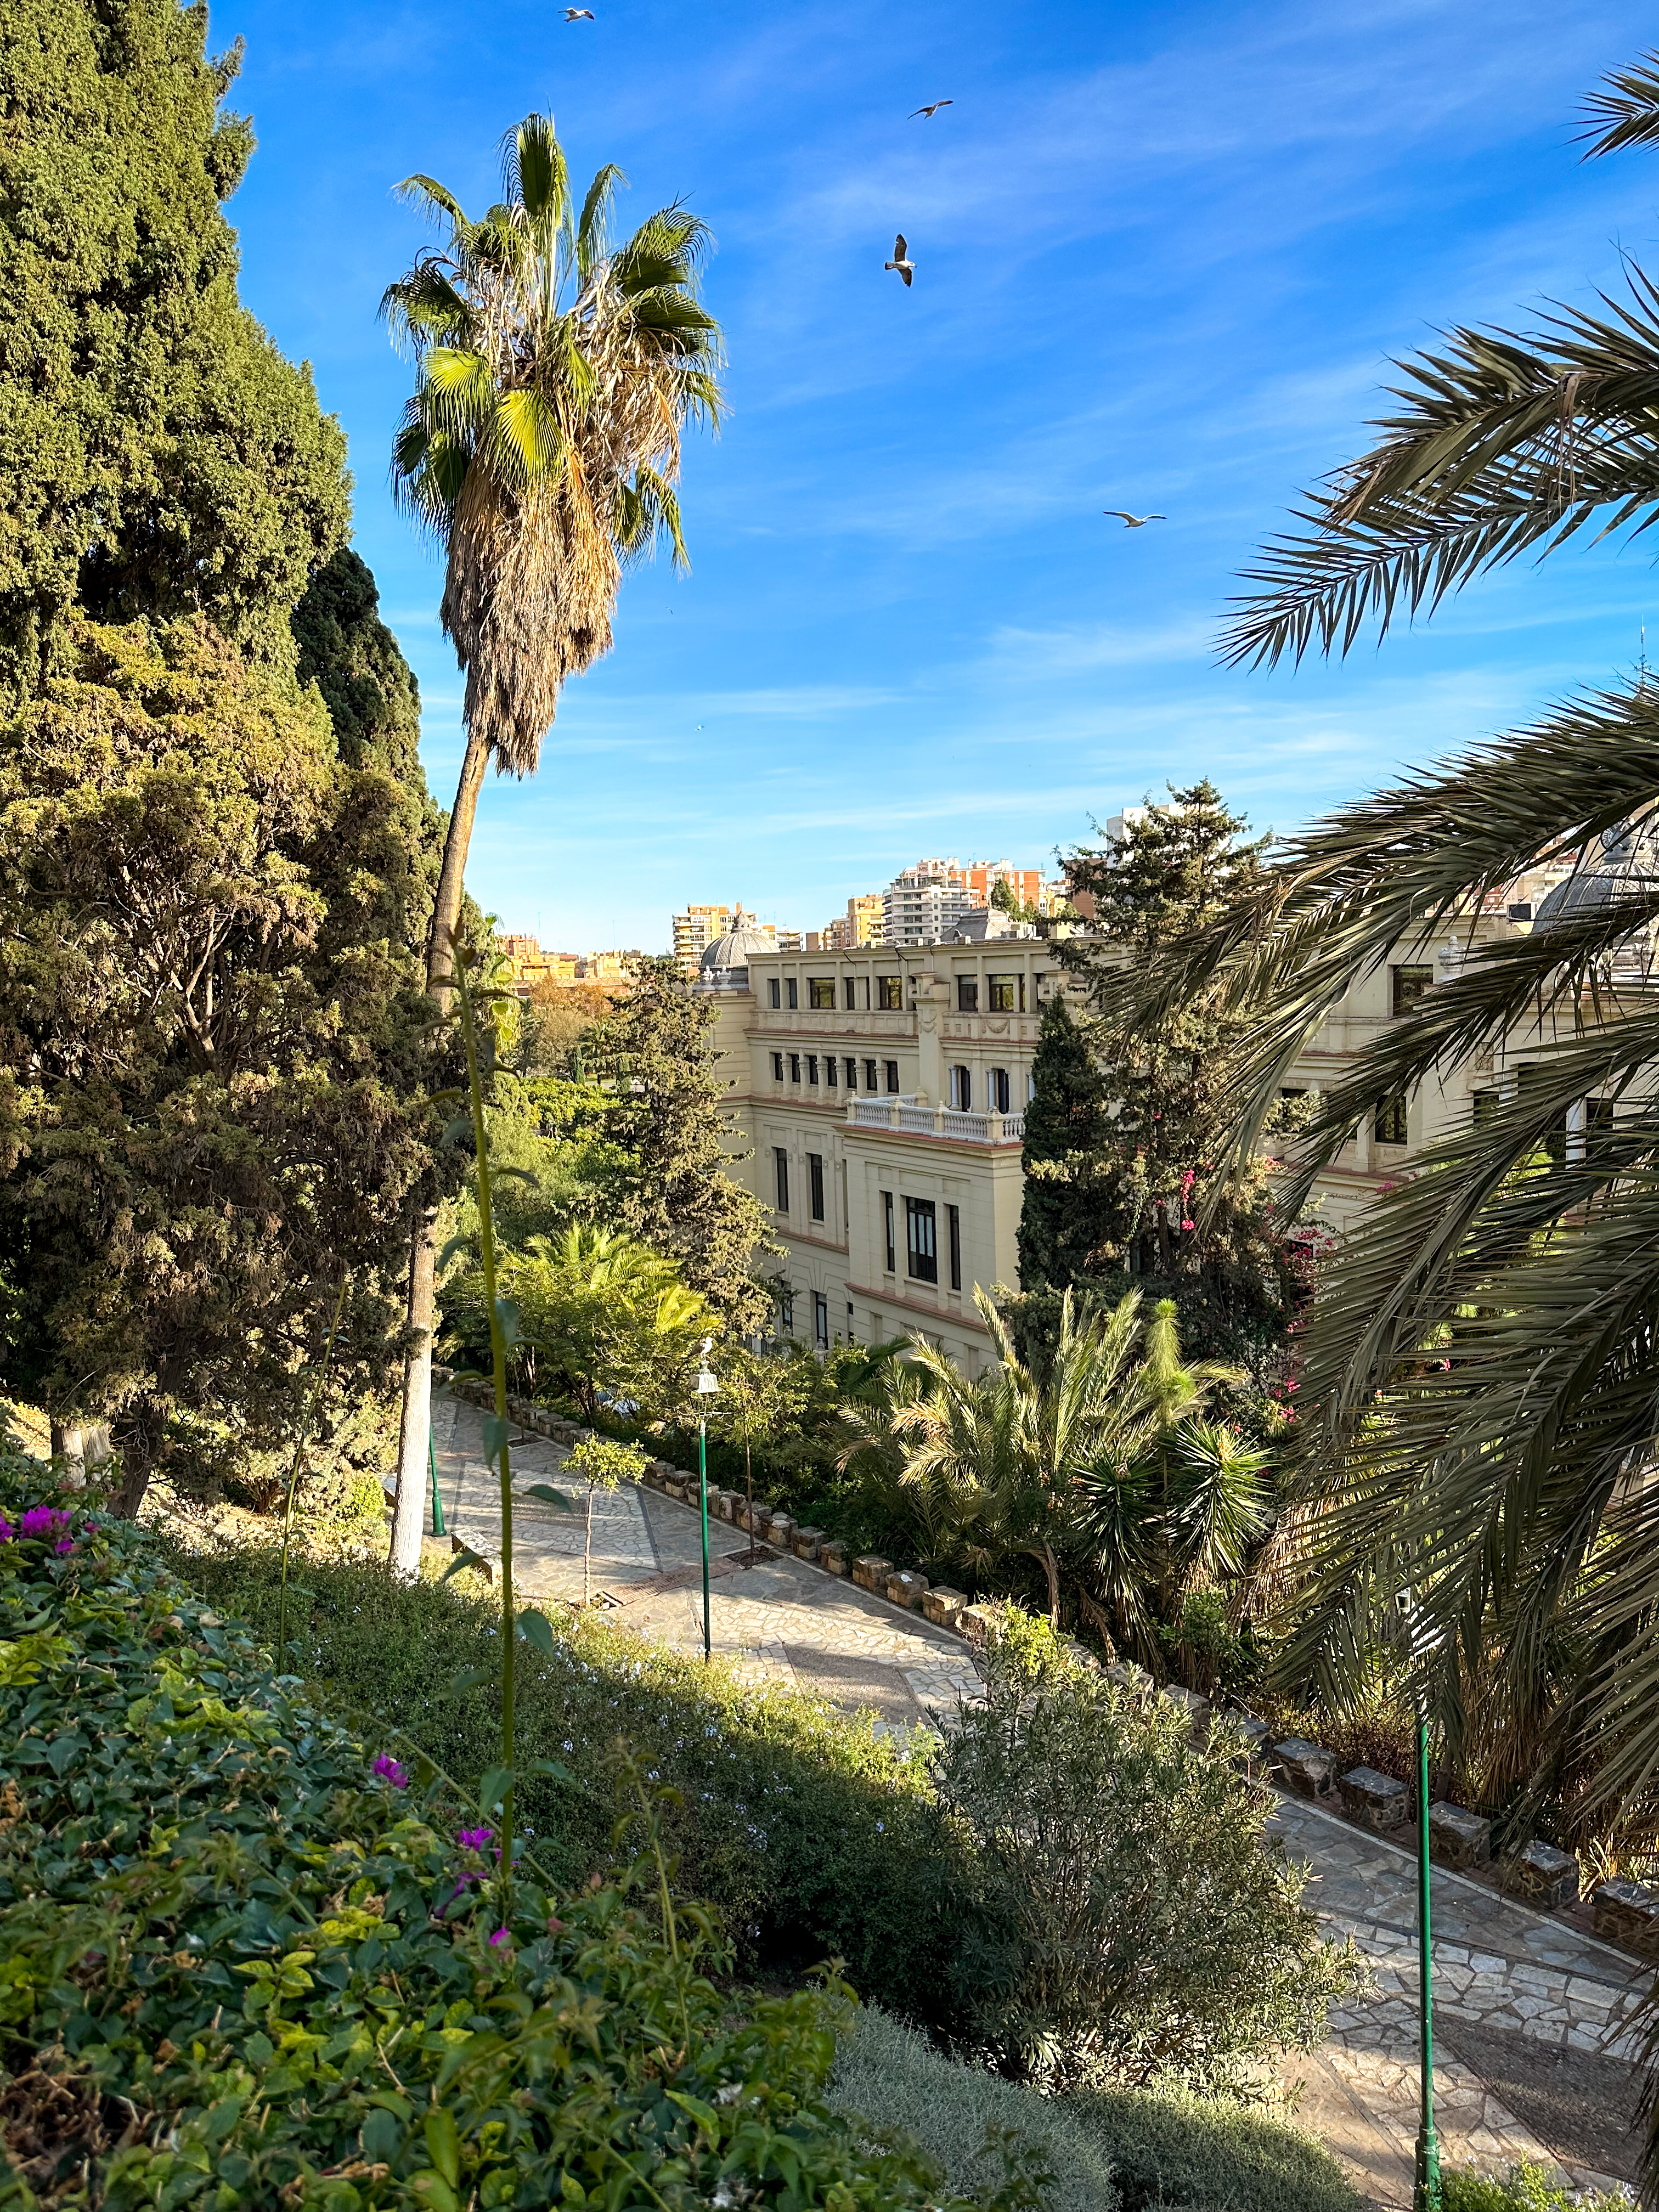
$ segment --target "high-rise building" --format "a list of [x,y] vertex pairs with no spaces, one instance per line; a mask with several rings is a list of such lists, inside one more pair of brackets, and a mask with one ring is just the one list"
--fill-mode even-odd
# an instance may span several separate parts
[[673,950],[676,959],[690,972],[695,973],[703,949],[731,927],[733,910],[725,904],[694,904],[672,916]]
[[959,921],[975,904],[964,872],[955,858],[923,860],[896,877],[883,895],[884,910],[883,942],[897,946],[943,943],[950,937]]
[[845,945],[850,950],[863,945],[881,941],[885,919],[885,900],[882,891],[850,896],[847,903]]

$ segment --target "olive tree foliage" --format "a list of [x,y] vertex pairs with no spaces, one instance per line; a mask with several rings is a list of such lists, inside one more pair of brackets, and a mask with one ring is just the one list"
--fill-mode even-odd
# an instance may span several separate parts
[[939,1796],[969,1837],[974,1881],[953,1961],[979,2044],[1000,2069],[1055,2090],[1178,2081],[1205,2089],[1238,2086],[1254,2068],[1286,2048],[1310,2049],[1323,2036],[1327,2012],[1358,1979],[1352,1951],[1322,1940],[1302,1900],[1308,1878],[1266,1834],[1272,1802],[1211,1744],[1194,1743],[1185,1710],[1163,1697],[1124,1692],[1091,1668],[1071,1662],[1047,1626],[1006,1609],[1016,1633],[993,1633],[984,1700],[964,1709],[939,1754]]
[[406,789],[377,770],[343,768],[319,696],[256,666],[197,619],[161,631],[81,624],[75,673],[57,675],[0,737],[0,1380],[55,1415],[112,1419],[132,1508],[193,1420],[228,1428],[244,1448],[275,1445],[296,1412],[295,1370],[317,1352],[343,1274],[351,1281],[335,1374],[377,1380],[397,1322],[384,1288],[400,1256],[405,1194],[427,1164],[428,1111],[421,1092],[426,1018],[410,945],[417,806]]

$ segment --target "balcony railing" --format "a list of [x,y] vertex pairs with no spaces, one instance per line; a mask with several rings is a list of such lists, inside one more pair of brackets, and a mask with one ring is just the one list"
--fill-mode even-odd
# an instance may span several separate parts
[[849,1100],[847,1109],[848,1125],[860,1129],[936,1137],[985,1145],[1018,1143],[1023,1140],[1024,1117],[1020,1115],[968,1112],[919,1103],[914,1097],[882,1100],[865,1099]]

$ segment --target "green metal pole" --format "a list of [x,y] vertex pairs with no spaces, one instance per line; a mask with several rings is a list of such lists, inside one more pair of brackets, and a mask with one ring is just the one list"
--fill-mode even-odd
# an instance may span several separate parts
[[1440,2212],[1442,2196],[1438,2148],[1434,2120],[1432,2077],[1433,2057],[1431,1935],[1431,1872],[1428,1809],[1428,1732],[1426,1711],[1419,1705],[1418,1719],[1419,1805],[1419,1918],[1421,2037],[1420,2123],[1417,2139],[1413,2212]]
[[711,1656],[710,1620],[710,1589],[706,1438],[706,1418],[700,1410],[699,1434],[700,1439],[700,1480],[703,1612],[703,1635],[705,1662]]
[[429,1418],[428,1427],[428,1450],[432,1498],[432,1522],[434,1536],[441,1538],[446,1534],[446,1529],[435,1463],[435,1449]]

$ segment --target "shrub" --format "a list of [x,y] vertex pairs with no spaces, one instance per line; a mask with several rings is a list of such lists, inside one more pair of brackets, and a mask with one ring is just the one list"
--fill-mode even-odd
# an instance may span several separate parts
[[996,1639],[984,1704],[964,1711],[938,1763],[942,1802],[969,1832],[971,1878],[951,1967],[973,2037],[1004,2069],[1059,2089],[1102,2082],[1146,2084],[1170,2075],[1206,2088],[1227,2084],[1273,2045],[1308,2048],[1322,2035],[1328,2003],[1352,1985],[1358,1970],[1352,1950],[1322,1942],[1300,1901],[1308,1877],[1267,1844],[1270,1799],[1223,1759],[1193,1743],[1186,1711],[1165,1698],[1126,1693],[1087,1667],[1025,1666],[1012,1641]]
[[[872,1723],[781,1689],[744,1686],[719,1656],[709,1664],[641,1639],[593,1612],[574,1618],[556,1610],[550,1651],[520,1644],[517,1662],[518,1813],[540,1839],[537,1852],[562,1881],[612,1868],[613,1786],[619,1744],[632,1743],[647,1753],[647,1773],[680,1796],[662,1814],[665,1847],[678,1858],[681,1885],[718,1907],[747,1966],[793,1972],[837,1955],[860,1993],[946,2032],[956,2025],[946,1971],[956,1894],[969,1877],[933,1795],[926,1750],[878,1736]],[[394,1716],[433,1759],[451,1772],[476,1777],[497,1759],[499,1618],[494,1603],[449,1584],[398,1585],[377,1565],[308,1559],[289,1597],[289,1663],[359,1718]],[[274,1642],[280,1561],[274,1549],[174,1556],[197,1587]],[[568,1778],[527,1772],[538,1757],[559,1762]],[[452,1683],[471,1669],[483,1678],[457,1691]]]
[[1364,2206],[1329,2154],[1298,2131],[1238,2104],[1177,2093],[1151,2094],[1119,2091],[1085,2093],[1063,2102],[1112,2168],[1121,2212],[1364,2212]]
[[1469,2167],[1449,2167],[1442,2172],[1442,2212],[1627,2212],[1632,2199],[1626,2194],[1608,2195],[1597,2191],[1583,2194],[1551,2183],[1542,2168],[1525,2164],[1512,2167],[1503,2179],[1484,2175]]
[[864,2007],[844,2025],[829,2092],[831,2106],[883,2127],[902,2129],[939,2163],[951,2187],[969,2191],[996,2185],[1004,2174],[1004,2159],[994,2146],[999,2135],[1011,2136],[1052,2173],[1047,2212],[1113,2212],[1118,2202],[1108,2157],[1062,2100],[1045,2098],[1030,2088],[944,2056],[922,2037],[878,2009]]
[[[5,1461],[0,1477],[0,2106],[9,2156],[0,2196],[15,2205],[96,2202],[107,2208],[271,2205],[325,2212],[589,2203],[672,2211],[711,2203],[875,2208],[937,2203],[939,2178],[913,2147],[866,2142],[823,2101],[839,2006],[834,1990],[734,2006],[708,1976],[726,1956],[707,1913],[674,1909],[661,1862],[568,1896],[527,1858],[504,1883],[489,1864],[489,1830],[463,1832],[431,1778],[365,1747],[264,1668],[248,1635],[192,1601],[153,1561],[142,1531],[66,1528],[70,1515],[21,1516],[30,1474]],[[1037,2201],[1018,2172],[992,2200],[1010,2210]]]

